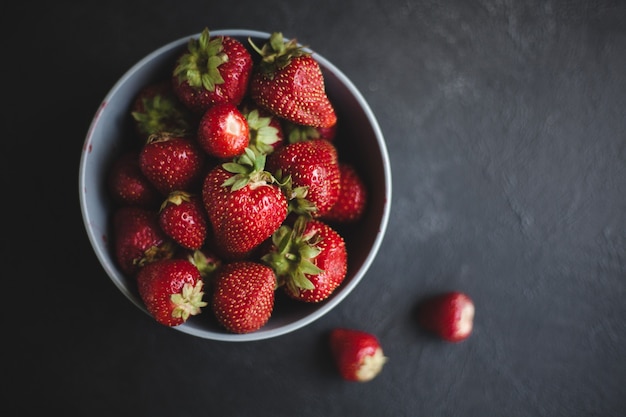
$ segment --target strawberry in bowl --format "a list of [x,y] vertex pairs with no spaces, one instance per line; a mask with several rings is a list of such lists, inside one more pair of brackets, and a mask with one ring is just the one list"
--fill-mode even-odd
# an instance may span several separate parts
[[[228,341],[248,341],[275,337],[302,328],[332,310],[363,280],[382,243],[389,216],[391,197],[391,172],[383,134],[368,104],[350,80],[324,57],[282,34],[243,30],[207,30],[173,41],[139,60],[109,91],[95,115],[86,136],[79,168],[79,196],[86,233],[101,265],[115,286],[141,310],[155,318],[156,309],[146,301],[146,272],[138,273],[149,264],[195,266],[200,273],[188,278],[189,283],[161,292],[166,314],[176,314],[176,321],[159,317],[155,322],[201,338]],[[131,221],[113,223],[119,212],[139,213],[144,225],[123,226]],[[227,301],[233,293],[252,301],[237,307]],[[158,275],[158,282],[176,282],[162,266]],[[116,167],[123,155],[131,166],[123,176]],[[247,274],[259,277],[254,280],[239,279]],[[257,283],[249,288],[239,286],[248,281]],[[234,320],[249,324],[234,327]],[[262,303],[263,312],[251,307]],[[303,262],[292,262],[295,255]]]

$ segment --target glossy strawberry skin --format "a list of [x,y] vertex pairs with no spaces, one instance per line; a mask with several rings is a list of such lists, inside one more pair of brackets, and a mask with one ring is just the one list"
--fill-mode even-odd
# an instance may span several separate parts
[[330,344],[331,352],[340,375],[346,380],[350,381],[365,382],[370,381],[380,373],[387,359],[384,355],[378,338],[372,334],[359,330],[343,328],[334,328],[330,334]]
[[206,153],[214,157],[221,159],[230,159],[243,153],[250,141],[248,122],[239,109],[233,103],[219,103],[209,108],[203,115],[199,123],[197,131],[197,141]]
[[[191,60],[199,63],[198,68],[194,69],[196,78],[202,77],[206,70],[206,63],[209,56],[217,57],[223,60],[217,68],[223,81],[215,83],[212,89],[202,85],[196,85],[187,76],[187,71],[178,72],[176,68],[172,75],[172,85],[176,95],[190,110],[197,114],[202,114],[211,106],[218,103],[231,103],[237,105],[241,102],[246,94],[252,70],[253,63],[251,55],[244,45],[236,39],[229,36],[216,36],[209,39],[221,42],[221,45],[206,52],[199,52],[202,56]],[[198,39],[193,39],[189,41],[194,45],[194,50],[198,51],[202,42]],[[177,66],[181,64],[189,51],[187,51],[177,59]],[[207,36],[209,31],[205,29]]]
[[167,258],[173,256],[173,251],[168,242],[168,238],[159,226],[156,211],[146,209],[134,206],[123,206],[115,210],[113,221],[113,240],[115,257],[122,272],[129,276],[133,276],[143,265],[162,258]]
[[184,248],[189,249],[200,249],[203,245],[205,241],[207,233],[207,222],[206,213],[200,197],[184,192],[175,191],[170,194],[161,207],[158,218],[159,224],[162,230],[177,243]]
[[113,163],[107,175],[107,184],[109,192],[113,200],[120,206],[125,205],[136,206],[153,209],[157,208],[162,200],[162,196],[151,183],[143,174],[139,166],[139,161],[138,154],[134,151],[127,151],[118,157]]
[[265,325],[271,316],[274,307],[276,279],[273,270],[267,266],[251,261],[240,261],[226,264],[219,270],[216,280],[211,304],[212,310],[219,323],[230,332],[239,334],[253,332]]
[[165,136],[153,136],[142,148],[139,155],[139,162],[140,168],[145,177],[149,180],[162,195],[166,196],[173,191],[191,191],[200,183],[204,172],[204,164],[206,155],[193,138],[163,135]]
[[473,323],[475,311],[474,301],[467,294],[457,291],[450,291],[433,296],[423,301],[418,308],[418,321],[421,326],[444,340],[455,343],[465,340],[469,337],[473,329]]
[[201,308],[207,305],[203,299],[203,282],[199,270],[187,260],[181,259],[165,259],[148,264],[137,273],[136,279],[140,296],[148,311],[158,323],[168,326],[177,326],[184,323],[190,316],[200,314]]
[[255,102],[277,115],[296,124],[318,127],[330,127],[336,123],[337,117],[333,106],[325,92],[324,79],[321,69],[317,61],[311,55],[304,55],[292,59],[288,65],[270,74],[266,74],[261,71],[254,71],[250,81],[250,95]]
[[306,235],[316,235],[319,242],[316,246],[320,249],[320,253],[313,259],[313,263],[322,271],[317,274],[304,274],[313,285],[314,289],[309,289],[295,288],[290,285],[284,285],[283,288],[286,294],[291,298],[301,301],[311,303],[318,303],[328,298],[341,284],[345,278],[347,271],[348,254],[343,237],[335,230],[327,224],[319,220],[312,219],[308,221],[303,234]]
[[270,154],[267,159],[266,169],[275,175],[280,170],[282,177],[291,176],[292,187],[306,187],[308,190],[305,198],[316,206],[317,210],[312,213],[312,217],[320,217],[328,213],[339,197],[340,189],[340,172],[337,151],[333,144],[325,140],[312,140],[287,144]]
[[354,167],[346,163],[339,163],[340,177],[340,190],[338,199],[329,211],[323,216],[323,220],[336,223],[352,223],[361,219],[366,208],[368,197],[367,189],[362,179]]
[[287,200],[279,187],[272,184],[255,185],[249,184],[242,188],[235,191],[221,185],[233,175],[219,165],[208,172],[205,178],[202,189],[202,198],[215,238],[217,247],[222,251],[221,255],[228,259],[238,259],[243,258],[269,237],[280,226],[287,216]]

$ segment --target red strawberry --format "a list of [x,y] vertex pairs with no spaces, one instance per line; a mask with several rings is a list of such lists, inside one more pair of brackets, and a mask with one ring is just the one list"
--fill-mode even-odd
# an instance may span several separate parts
[[279,285],[283,287],[286,294],[290,297],[297,300],[312,303],[320,302],[328,298],[343,281],[347,272],[347,252],[344,240],[341,235],[328,225],[318,220],[310,219],[303,215],[297,218],[292,228],[285,223],[272,237],[273,246],[271,250],[262,257],[263,262],[272,267],[276,273]]
[[159,204],[162,200],[162,196],[140,170],[138,159],[138,153],[131,151],[127,151],[114,161],[108,173],[107,184],[108,188],[113,200],[121,205],[129,205],[138,206],[146,208],[158,208]]
[[168,326],[177,326],[187,321],[190,316],[201,314],[201,308],[207,305],[203,298],[203,282],[199,270],[191,263],[183,259],[165,259],[148,264],[138,272],[136,277],[139,293],[148,311],[158,323]]
[[388,358],[384,356],[383,350],[377,337],[372,334],[358,330],[343,328],[336,328],[331,331],[330,336],[330,343],[331,351],[340,375],[346,380],[361,382],[366,382],[371,380],[378,375],[381,371]]
[[201,182],[204,166],[205,154],[195,140],[187,137],[173,136],[165,134],[151,136],[141,150],[139,156],[139,163],[141,171],[147,178],[163,195],[167,195],[171,192],[179,190],[188,191]]
[[[304,198],[315,207],[314,211],[310,212],[313,217],[320,217],[325,215],[338,200],[340,191],[340,174],[337,151],[333,144],[325,140],[315,140],[287,144],[268,155],[266,169],[282,181],[289,177],[289,184],[292,190],[301,189],[306,190]],[[302,214],[301,194],[285,191],[290,197],[290,210]],[[309,210],[304,203],[305,212]]]
[[199,123],[197,134],[197,140],[200,145],[209,155],[222,159],[231,159],[243,153],[250,141],[249,129],[247,120],[241,112],[234,104],[228,103],[219,103],[209,108],[203,115]]
[[265,325],[271,316],[274,307],[276,279],[272,269],[259,263],[248,261],[241,261],[224,265],[219,271],[215,284],[215,288],[212,299],[212,309],[219,323],[232,333],[247,333],[255,331]]
[[323,216],[323,220],[338,223],[344,223],[355,222],[363,216],[367,203],[367,190],[363,181],[353,166],[346,163],[340,162],[339,166],[340,172],[340,193],[337,201],[332,207],[329,212]]
[[228,36],[221,36],[211,37],[208,28],[205,28],[198,39],[189,39],[187,51],[178,58],[172,74],[172,85],[177,96],[187,107],[196,113],[201,114],[216,103],[230,103],[238,105],[246,94],[253,64],[252,57],[244,45],[236,39]]
[[166,132],[182,135],[193,130],[196,122],[196,118],[180,101],[174,93],[170,80],[164,80],[144,86],[136,96],[131,109],[131,114],[135,124],[135,129],[142,143],[151,135]]
[[452,291],[439,294],[428,299],[422,302],[418,309],[418,320],[422,327],[449,342],[459,342],[469,337],[472,331],[475,311],[475,307],[473,301],[467,294],[456,291]]
[[255,154],[249,147],[243,155],[233,162],[220,165],[209,171],[204,180],[202,191],[202,199],[211,224],[217,245],[223,251],[221,255],[229,259],[243,258],[269,237],[280,227],[287,215],[287,200],[279,186],[273,183],[274,179],[268,172],[264,171],[265,155]]
[[200,249],[205,241],[207,230],[207,221],[204,207],[200,198],[187,192],[181,191],[173,191],[162,204],[159,213],[159,224],[163,231],[178,244],[187,249]]
[[296,40],[285,41],[281,33],[275,31],[261,49],[251,42],[252,47],[261,55],[262,60],[252,73],[249,90],[251,98],[259,105],[269,110],[278,116],[298,124],[319,127],[330,127],[336,123],[337,117],[332,104],[326,94],[323,74],[318,62],[302,47],[298,45]]
[[130,276],[135,274],[142,266],[160,259],[172,257],[174,249],[172,244],[159,226],[156,212],[139,207],[125,206],[115,210],[113,222],[114,251],[118,265],[123,272]]

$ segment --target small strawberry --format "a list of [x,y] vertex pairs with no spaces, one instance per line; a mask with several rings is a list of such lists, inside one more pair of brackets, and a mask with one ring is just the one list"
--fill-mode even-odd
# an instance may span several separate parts
[[330,336],[330,345],[332,354],[339,372],[344,379],[349,381],[366,382],[371,380],[377,376],[381,371],[388,358],[384,355],[383,350],[377,337],[372,334],[359,330],[343,328],[336,328],[331,331]]
[[215,283],[211,306],[214,313],[219,323],[232,333],[247,333],[255,331],[265,325],[271,316],[274,307],[276,278],[272,269],[260,263],[249,261],[240,261],[224,265],[219,271]]
[[290,199],[290,211],[302,214],[301,205],[314,217],[324,216],[338,200],[340,191],[340,172],[337,151],[333,144],[325,140],[315,140],[286,144],[267,156],[266,169],[277,177],[281,181],[290,178],[288,184],[291,190],[302,189],[306,190],[304,198],[316,208],[311,212],[306,205],[301,203],[299,194],[295,194],[287,190],[286,192]]
[[203,281],[199,271],[193,264],[183,259],[165,259],[148,264],[137,273],[136,279],[140,296],[148,311],[157,322],[167,326],[177,326],[187,321],[190,316],[201,314],[201,308],[206,306],[207,302],[203,301]]
[[142,267],[147,264],[163,258],[169,258],[173,256],[174,248],[171,242],[158,225],[157,212],[139,207],[124,206],[119,208],[114,212],[113,225],[114,252],[118,265],[124,274],[132,276]]
[[367,190],[363,181],[353,166],[343,162],[339,162],[340,178],[340,190],[338,200],[332,207],[329,212],[322,217],[324,221],[339,223],[345,223],[356,222],[363,216],[367,203]]
[[239,109],[233,103],[218,103],[206,110],[201,119],[197,131],[197,140],[201,147],[210,155],[220,159],[231,159],[243,153],[245,148],[249,146],[250,138],[248,123],[246,119]]
[[175,68],[172,73],[172,83],[175,93],[185,106],[198,114],[203,114],[208,108],[217,103],[231,103],[237,105],[241,102],[246,93],[253,66],[252,56],[243,44],[236,39],[229,36],[219,36],[211,37],[208,28],[205,28],[197,39],[193,38],[189,40],[187,50],[177,59]]
[[192,114],[188,108],[183,105],[174,93],[170,80],[165,80],[149,84],[142,88],[134,99],[131,112],[135,125],[135,129],[142,144],[149,136],[163,132],[170,132],[182,135],[193,130],[196,123],[196,117]]
[[250,41],[251,45],[261,56],[261,62],[254,68],[250,81],[249,91],[252,99],[259,105],[267,109],[278,116],[297,124],[318,127],[330,127],[336,123],[337,117],[333,106],[325,92],[325,84],[323,74],[318,62],[302,47],[298,45],[296,40],[285,41],[280,32],[274,32],[265,44],[260,49]]
[[157,208],[163,197],[143,174],[139,166],[138,158],[138,153],[134,151],[127,151],[117,158],[113,163],[107,175],[107,184],[109,192],[113,200],[120,205],[128,205],[139,206],[145,208]]
[[140,169],[147,179],[165,196],[171,192],[179,190],[186,191],[191,190],[201,181],[204,170],[205,154],[194,139],[165,133],[151,136],[140,151],[139,158]]
[[312,303],[316,303],[327,299],[343,281],[347,272],[347,252],[344,240],[341,235],[324,222],[302,215],[297,218],[292,228],[286,224],[282,225],[272,237],[272,249],[266,254],[262,256],[261,260],[274,269],[278,280],[278,285],[283,287],[286,294],[290,297],[297,300]]
[[181,246],[188,249],[200,249],[204,243],[207,233],[207,221],[204,207],[200,198],[187,192],[181,191],[173,191],[169,195],[163,202],[159,211],[159,216],[158,220],[161,228],[169,237]]
[[425,329],[437,335],[443,339],[450,342],[459,342],[469,337],[473,329],[473,323],[475,312],[475,308],[473,300],[466,294],[458,291],[451,291],[436,295],[423,301],[418,308],[418,320],[420,325]]
[[256,153],[248,148],[243,155],[231,162],[216,166],[206,174],[202,189],[202,199],[211,224],[217,245],[222,251],[221,255],[229,259],[243,258],[275,232],[287,217],[287,200],[280,187],[274,183],[274,178],[264,170],[265,162],[265,155]]

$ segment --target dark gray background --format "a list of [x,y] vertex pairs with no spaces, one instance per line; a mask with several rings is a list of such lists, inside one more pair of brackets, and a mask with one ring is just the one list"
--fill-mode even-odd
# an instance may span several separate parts
[[[6,415],[23,416],[59,411],[64,415],[121,416],[621,416],[626,415],[626,12],[624,1],[471,1],[329,0],[310,2],[270,1],[59,1],[33,6],[26,2],[2,6],[4,133],[1,149],[3,200],[3,337],[2,386]],[[336,309],[307,327],[275,339],[249,343],[229,343],[204,340],[158,325],[136,308],[113,286],[90,248],[78,204],[78,162],[91,118],[114,82],[134,63],[165,43],[201,31],[206,25],[211,29],[239,28],[281,32],[312,47],[349,76],[373,109],[386,139],[393,172],[393,197],[390,222],[380,252],[363,281]],[[326,344],[327,331],[336,326],[357,327],[377,334],[390,359],[380,376],[367,384],[345,383],[336,375]],[[470,339],[454,346],[423,334],[412,315],[420,298],[449,288],[468,292],[476,301],[475,329]]]

